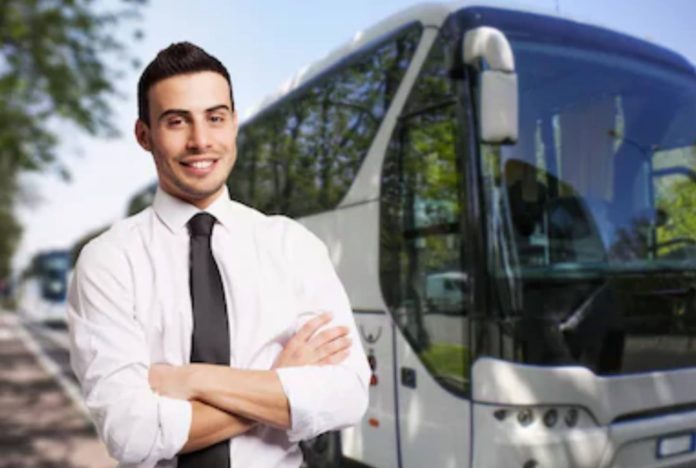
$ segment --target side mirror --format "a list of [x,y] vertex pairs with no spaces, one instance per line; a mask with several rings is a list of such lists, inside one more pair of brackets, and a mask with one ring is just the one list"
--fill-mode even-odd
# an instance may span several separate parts
[[480,72],[479,120],[479,138],[483,143],[504,144],[514,144],[518,137],[518,94],[517,77],[515,70],[514,57],[509,42],[503,33],[497,29],[489,27],[478,27],[467,32],[464,37],[463,50],[465,63],[480,68],[481,60],[485,60],[489,68]]

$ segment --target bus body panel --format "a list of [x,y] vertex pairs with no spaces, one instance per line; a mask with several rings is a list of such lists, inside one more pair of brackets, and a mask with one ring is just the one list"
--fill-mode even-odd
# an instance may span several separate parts
[[395,332],[393,323],[386,313],[375,311],[356,311],[355,317],[362,342],[373,369],[369,391],[370,404],[365,416],[359,426],[342,431],[341,437],[343,454],[350,459],[368,461],[371,465],[382,467],[398,466],[398,439],[396,402],[395,398],[396,370],[394,363],[394,338]]
[[379,202],[368,202],[300,219],[301,223],[321,239],[327,247],[332,261],[347,293],[353,309],[386,310],[379,286],[379,267],[378,262],[379,244]]
[[[684,452],[660,459],[658,451],[660,444],[681,436],[696,438],[696,396],[693,391],[696,386],[696,369],[623,375],[610,377],[598,376],[581,366],[549,367],[522,365],[491,358],[480,358],[473,366],[473,384],[475,433],[474,466],[509,466],[533,459],[543,466],[596,467],[625,466],[675,466],[696,460],[693,446],[683,448]],[[546,419],[550,411],[556,412],[555,423],[549,424]],[[567,418],[570,411],[578,415],[570,425]],[[520,418],[523,412],[531,413],[531,418]]]
[[397,332],[396,341],[400,441],[402,464],[402,468],[416,468],[429,467],[456,468],[469,465],[470,454],[471,414],[470,403],[467,399],[453,395],[436,382],[425,368],[417,355],[401,334]]

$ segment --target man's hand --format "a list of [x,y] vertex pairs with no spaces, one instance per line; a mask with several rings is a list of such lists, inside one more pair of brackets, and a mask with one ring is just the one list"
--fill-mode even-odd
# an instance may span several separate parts
[[192,400],[192,395],[189,383],[192,370],[191,366],[174,366],[167,364],[159,363],[150,365],[149,374],[149,383],[153,391],[161,395],[176,399],[187,400]]
[[348,337],[349,329],[344,326],[333,327],[318,333],[317,330],[331,321],[332,317],[330,313],[324,313],[309,321],[290,339],[274,363],[272,369],[301,366],[335,364],[342,362],[348,355],[352,340]]

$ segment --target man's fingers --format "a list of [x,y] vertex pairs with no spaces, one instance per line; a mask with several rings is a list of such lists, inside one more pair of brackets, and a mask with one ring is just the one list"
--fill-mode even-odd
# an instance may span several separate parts
[[334,340],[344,337],[348,335],[350,331],[348,327],[342,326],[334,327],[327,330],[325,330],[317,334],[310,339],[310,345],[316,348],[320,347]]
[[320,361],[320,365],[333,365],[338,364],[342,362],[347,358],[349,354],[349,350],[345,350],[328,356]]
[[301,342],[305,342],[320,328],[324,325],[328,323],[332,318],[332,314],[325,312],[314,318],[310,320],[300,328],[300,329],[294,336],[291,340],[297,340]]
[[348,350],[352,344],[352,340],[348,337],[342,337],[334,340],[330,342],[325,344],[316,350],[319,355],[319,360],[320,362],[329,356]]

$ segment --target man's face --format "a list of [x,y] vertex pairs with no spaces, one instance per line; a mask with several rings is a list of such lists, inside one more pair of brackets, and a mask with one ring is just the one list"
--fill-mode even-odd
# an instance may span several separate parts
[[142,147],[153,154],[160,186],[169,194],[202,208],[206,207],[221,193],[236,159],[237,115],[231,109],[230,87],[224,77],[217,73],[205,71],[171,77],[158,82],[148,92],[150,126],[139,120],[136,124],[136,138]]

